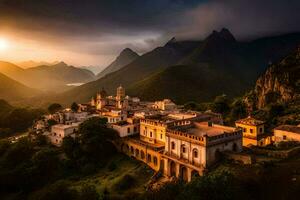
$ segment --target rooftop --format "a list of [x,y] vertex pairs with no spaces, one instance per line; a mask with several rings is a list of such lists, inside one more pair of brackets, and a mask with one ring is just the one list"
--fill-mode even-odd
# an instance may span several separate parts
[[260,120],[258,120],[250,116],[246,117],[248,118],[241,119],[236,121],[236,123],[247,125],[257,126],[265,123],[264,121]]
[[300,128],[299,126],[289,125],[282,125],[277,127],[273,130],[279,130],[291,132],[295,133],[300,134]]
[[214,125],[214,124],[210,126],[209,125],[207,122],[203,122],[199,123],[195,122],[192,126],[180,126],[171,128],[171,130],[175,130],[178,131],[192,135],[200,137],[207,135],[207,136],[211,137],[224,134],[225,133],[235,132],[236,130],[236,128],[226,126],[218,125]]

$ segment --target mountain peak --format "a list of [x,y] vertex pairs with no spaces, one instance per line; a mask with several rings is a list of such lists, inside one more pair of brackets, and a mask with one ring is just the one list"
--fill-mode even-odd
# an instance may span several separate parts
[[137,53],[131,49],[130,48],[126,48],[122,50],[119,56],[126,56],[137,55]]
[[215,30],[206,38],[209,40],[222,40],[231,42],[235,42],[236,40],[232,33],[227,29],[226,28],[222,28],[220,32],[219,32]]
[[174,37],[173,37],[164,45],[166,46],[171,45],[177,42],[176,38]]

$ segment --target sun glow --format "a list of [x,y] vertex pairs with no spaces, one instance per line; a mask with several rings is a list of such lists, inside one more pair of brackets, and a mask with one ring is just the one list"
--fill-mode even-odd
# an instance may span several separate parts
[[6,39],[2,38],[0,38],[0,51],[4,51],[4,50],[8,49],[8,43]]

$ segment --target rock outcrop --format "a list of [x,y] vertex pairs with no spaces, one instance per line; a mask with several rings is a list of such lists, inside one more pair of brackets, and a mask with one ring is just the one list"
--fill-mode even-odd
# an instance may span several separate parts
[[262,108],[266,106],[271,103],[286,103],[290,101],[294,100],[300,97],[300,45],[296,50],[276,64],[272,64],[261,77],[259,77],[256,83],[255,88],[245,99],[248,105],[253,106],[253,104],[251,105],[251,101],[255,101],[254,103],[257,108]]

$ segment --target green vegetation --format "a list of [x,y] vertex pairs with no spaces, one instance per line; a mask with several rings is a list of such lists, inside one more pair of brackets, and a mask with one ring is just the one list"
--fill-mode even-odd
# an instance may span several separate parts
[[79,108],[78,104],[75,102],[73,102],[71,106],[71,110],[74,112],[77,112]]
[[45,113],[43,110],[39,109],[20,108],[16,108],[12,106],[5,101],[4,100],[0,100],[0,138],[2,138],[10,136],[16,133],[26,132],[28,128],[31,127],[35,119],[37,119]]
[[48,111],[50,114],[54,114],[54,113],[59,111],[62,110],[63,107],[59,104],[57,103],[52,103],[54,104],[50,104],[48,107]]
[[[112,142],[117,139],[117,135],[114,130],[106,128],[106,120],[101,118],[91,118],[80,125],[78,135],[75,139],[68,137],[64,140],[62,150],[48,144],[44,136],[39,136],[33,141],[26,137],[14,143],[3,140],[0,143],[0,198],[3,199],[14,196],[14,199],[31,199],[35,200],[39,199],[43,200],[62,199],[84,199],[88,197],[91,199],[98,199],[101,192],[104,193],[104,190],[96,190],[96,186],[92,184],[80,184],[80,187],[74,186],[74,180],[79,181],[95,174],[95,173],[108,171],[108,173],[114,173],[114,171],[118,171],[119,163],[112,163],[117,161],[118,157],[123,159],[128,157],[118,155]],[[119,178],[112,183],[117,185],[124,190],[131,188],[126,186],[127,178],[123,179]],[[126,177],[124,168],[119,171],[123,173],[118,177]],[[121,161],[125,163],[128,162],[130,166],[131,161]],[[127,171],[128,176],[134,176],[129,174],[131,171]]]

